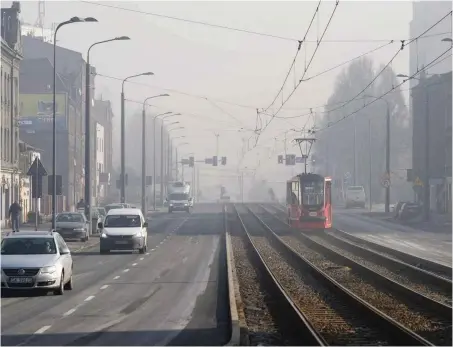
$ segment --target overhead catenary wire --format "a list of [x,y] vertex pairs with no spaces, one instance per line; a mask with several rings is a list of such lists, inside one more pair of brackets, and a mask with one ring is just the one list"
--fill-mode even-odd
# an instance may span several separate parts
[[397,85],[392,87],[391,89],[377,97],[368,103],[366,103],[360,108],[350,113],[335,121],[331,122],[326,126],[318,130],[317,133],[325,130],[331,128],[342,121],[359,112],[370,105],[382,99],[387,95],[397,89],[402,85],[419,74],[423,71],[435,65],[436,62],[447,54],[447,53],[453,49],[451,47],[445,51],[430,62],[422,68]]
[[302,46],[306,40],[317,13],[319,13],[320,3],[321,5],[321,0],[319,0],[310,22],[305,32],[303,39],[300,41],[298,41],[298,45],[297,50],[290,66],[284,80],[282,85],[275,97],[269,106],[265,108],[264,112],[267,112],[269,108],[271,108],[274,104],[280,94],[282,93],[287,81],[290,74],[294,66],[299,53]]
[[[218,29],[220,29],[237,32],[242,32],[242,33],[286,41],[295,42],[299,41],[297,38],[287,37],[280,35],[266,33],[223,25],[201,21],[167,15],[146,11],[138,10],[107,4],[103,2],[99,2],[79,0],[79,2],[91,5],[139,14],[144,15],[152,16],[165,19],[184,22],[192,24],[200,25]],[[387,42],[393,40],[400,40],[402,39],[340,39],[324,40],[325,43],[356,43],[379,42]],[[452,31],[435,34],[431,36],[438,36],[450,33]],[[317,43],[317,40],[306,40],[307,43]],[[410,38],[404,40],[411,40]]]
[[275,112],[269,121],[266,125],[264,129],[265,130],[269,125],[275,117],[281,110],[283,107],[289,100],[295,92],[302,82],[311,64],[312,63],[317,52],[319,47],[323,40],[324,36],[325,35],[327,31],[338,7],[339,1],[340,0],[336,0],[335,5],[335,6],[325,27],[323,32],[316,45],[316,47],[309,61],[304,70],[302,77],[296,86],[290,94],[284,101],[277,111]]
[[[397,51],[387,63],[381,70],[378,74],[376,74],[372,80],[359,92],[353,97],[347,100],[339,102],[340,106],[321,113],[328,113],[333,112],[345,107],[352,102],[361,99],[360,96],[363,93],[375,82],[380,75],[384,73],[386,69],[390,66],[395,59],[401,52],[403,49],[413,42],[420,38],[424,35],[431,30],[446,18],[452,14],[452,11],[448,13],[436,22],[423,32],[416,37],[410,40],[408,43],[402,42],[400,47]],[[283,119],[289,119],[298,118],[310,115],[312,113],[308,113],[301,115],[297,116],[283,117],[277,117]],[[332,105],[325,105],[323,107],[332,106]]]

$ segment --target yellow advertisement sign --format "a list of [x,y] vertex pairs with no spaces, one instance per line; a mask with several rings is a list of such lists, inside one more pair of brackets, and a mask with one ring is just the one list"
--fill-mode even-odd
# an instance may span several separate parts
[[[53,114],[53,93],[48,93],[46,94],[20,94],[20,117],[28,118],[31,117],[51,117]],[[66,116],[66,93],[60,93],[56,95],[56,116]]]

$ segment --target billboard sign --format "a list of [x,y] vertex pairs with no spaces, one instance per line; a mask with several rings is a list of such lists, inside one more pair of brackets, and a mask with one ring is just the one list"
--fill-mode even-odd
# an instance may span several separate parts
[[[53,94],[49,93],[44,94],[20,94],[20,117],[18,121],[18,125],[20,129],[30,133],[38,132],[52,129],[53,119]],[[67,114],[66,110],[67,106],[66,97],[66,93],[60,93],[55,96],[56,104],[56,120],[57,130],[67,130],[67,125],[66,118]]]

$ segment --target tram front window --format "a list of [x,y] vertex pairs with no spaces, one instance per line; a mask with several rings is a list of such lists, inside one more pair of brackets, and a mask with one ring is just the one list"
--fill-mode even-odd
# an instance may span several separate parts
[[324,204],[324,181],[313,181],[311,182],[303,182],[303,192],[302,190],[303,205],[308,206],[318,206]]

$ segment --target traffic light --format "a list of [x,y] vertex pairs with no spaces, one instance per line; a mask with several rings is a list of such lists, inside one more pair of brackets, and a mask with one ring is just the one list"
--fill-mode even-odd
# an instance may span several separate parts
[[189,158],[189,167],[194,167],[194,157],[192,156],[190,157]]
[[215,166],[218,166],[218,160],[217,156],[213,156],[213,164],[211,165]]
[[227,157],[222,157],[221,162],[221,164],[225,166],[227,161]]
[[289,155],[286,155],[286,165],[288,166],[292,166],[296,164],[296,155],[291,154],[287,154]]
[[283,155],[278,155],[278,164],[283,164]]

